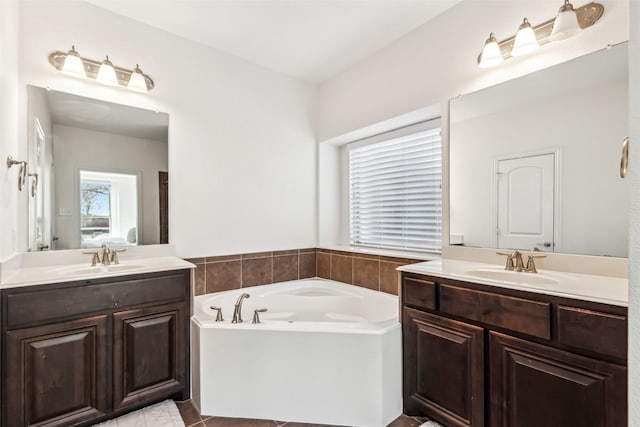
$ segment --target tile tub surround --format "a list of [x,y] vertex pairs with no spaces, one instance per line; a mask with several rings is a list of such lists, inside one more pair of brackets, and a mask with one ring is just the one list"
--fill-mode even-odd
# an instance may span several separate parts
[[424,262],[423,259],[402,258],[365,254],[361,253],[326,249],[317,249],[317,276],[363,287],[396,295],[398,294],[398,275],[396,268],[410,264]]
[[198,295],[279,282],[316,277],[316,249],[312,248],[287,250],[194,258],[188,260],[196,265],[193,282],[194,290],[194,295]]
[[400,258],[318,248],[266,252],[194,258],[186,259],[197,266],[194,273],[193,290],[194,295],[199,295],[253,286],[314,277],[325,278],[397,295],[398,291],[396,267],[425,261],[421,259]]

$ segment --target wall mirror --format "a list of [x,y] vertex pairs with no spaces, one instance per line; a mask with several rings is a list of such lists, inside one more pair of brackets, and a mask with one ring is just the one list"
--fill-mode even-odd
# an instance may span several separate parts
[[29,206],[28,231],[30,251],[100,247],[104,244],[114,247],[168,243],[168,114],[111,103],[37,87],[28,86],[28,126]]
[[628,133],[628,76],[627,43],[623,43],[450,101],[450,245],[550,251],[576,254],[626,257],[628,245],[628,210],[630,189],[629,180],[620,178],[620,159],[623,139]]

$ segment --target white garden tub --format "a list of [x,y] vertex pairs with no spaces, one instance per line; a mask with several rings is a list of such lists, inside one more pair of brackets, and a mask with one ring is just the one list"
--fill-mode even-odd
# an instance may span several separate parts
[[[384,427],[402,413],[401,366],[401,328],[398,318],[398,297],[325,279],[309,279],[240,289],[195,297],[194,312],[192,319],[192,361],[193,397],[202,414],[229,417],[238,417],[325,424]],[[231,324],[233,309],[238,296],[246,291],[251,297],[244,300],[242,309],[243,323]],[[251,324],[254,309],[268,309],[260,315],[261,324]],[[216,313],[210,306],[223,307],[224,322],[216,322]]]

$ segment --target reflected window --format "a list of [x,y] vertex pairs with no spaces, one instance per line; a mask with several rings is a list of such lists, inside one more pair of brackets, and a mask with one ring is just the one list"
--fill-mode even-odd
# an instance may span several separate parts
[[137,200],[138,180],[138,175],[92,171],[80,171],[80,225],[81,247],[86,248],[100,247],[105,244],[109,246],[125,246],[138,245],[138,204]]

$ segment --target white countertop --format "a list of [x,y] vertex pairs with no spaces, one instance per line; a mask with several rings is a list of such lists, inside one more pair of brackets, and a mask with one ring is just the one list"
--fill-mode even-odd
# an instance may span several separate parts
[[195,265],[175,256],[158,256],[154,257],[123,259],[120,264],[113,264],[109,266],[103,266],[99,264],[92,268],[89,262],[72,264],[27,266],[13,269],[7,274],[2,276],[0,283],[0,289],[73,281],[104,278],[146,273],[195,268]]
[[[538,273],[514,272],[506,272],[503,266],[498,265],[447,259],[443,259],[402,266],[396,269],[400,271],[427,275],[464,281],[503,288],[583,300],[620,306],[628,306],[628,279],[605,276],[563,272],[539,269]],[[499,276],[503,274],[510,280],[501,280],[494,278],[481,277],[482,274]]]

